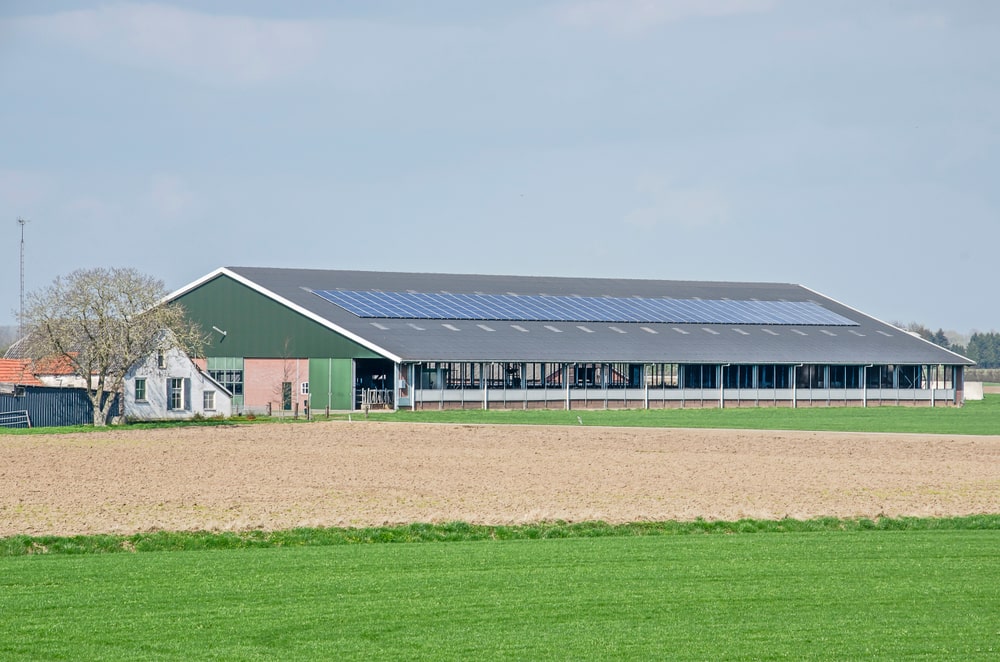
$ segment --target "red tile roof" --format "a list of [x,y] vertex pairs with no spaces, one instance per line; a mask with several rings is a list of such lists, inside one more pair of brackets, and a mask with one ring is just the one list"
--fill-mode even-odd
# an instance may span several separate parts
[[32,370],[35,375],[72,375],[76,373],[68,357],[61,356],[41,360],[36,362]]
[[33,374],[31,367],[31,361],[27,359],[0,359],[0,383],[13,383],[19,385],[39,386],[44,384]]

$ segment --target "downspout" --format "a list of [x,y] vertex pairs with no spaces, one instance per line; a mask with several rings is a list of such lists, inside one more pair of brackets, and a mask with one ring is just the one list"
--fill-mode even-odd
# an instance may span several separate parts
[[604,409],[608,410],[608,387],[609,381],[610,363],[602,363],[602,377],[603,389]]
[[[569,388],[569,363],[563,363],[563,381],[566,382],[566,411],[570,411]],[[576,365],[575,363],[572,365]]]
[[486,374],[487,363],[480,363],[480,378],[482,383],[483,395],[483,401],[482,406],[483,410],[488,410],[489,385],[489,381]]
[[392,394],[393,410],[394,412],[398,411],[398,402],[399,386],[403,376],[402,363],[394,363],[394,378],[392,386]]
[[930,387],[930,398],[931,408],[935,407],[935,388],[937,375],[936,368],[933,373],[934,377],[932,378],[931,366],[927,364],[927,377],[928,383]]
[[867,372],[868,368],[873,367],[874,364],[869,364],[864,366],[863,373],[863,408],[867,408]]
[[797,408],[797,369],[805,365],[801,363],[793,366],[792,381],[792,389],[793,393],[792,398],[792,408],[795,409]]
[[643,364],[641,377],[644,385],[644,409],[649,410],[649,377],[646,373],[647,369],[647,364]]
[[[957,407],[965,407],[965,365],[954,366],[956,367],[951,377],[955,391],[955,396],[953,401]],[[960,392],[962,396],[961,401],[959,397],[958,398]]]
[[728,362],[727,364],[720,364],[719,369],[719,389],[720,393],[719,400],[719,405],[720,409],[724,409],[724,368],[731,366]]

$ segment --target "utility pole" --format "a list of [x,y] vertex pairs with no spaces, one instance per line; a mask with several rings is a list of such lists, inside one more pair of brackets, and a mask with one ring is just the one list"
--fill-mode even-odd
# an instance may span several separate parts
[[20,231],[21,235],[20,242],[20,305],[18,321],[18,340],[23,339],[23,324],[24,302],[24,248],[25,244],[24,239],[24,226],[31,221],[18,217],[17,221],[20,226]]

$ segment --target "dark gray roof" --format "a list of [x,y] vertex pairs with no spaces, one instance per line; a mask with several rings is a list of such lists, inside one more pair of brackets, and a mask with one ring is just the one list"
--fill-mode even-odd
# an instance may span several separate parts
[[[227,267],[204,278],[227,274],[339,331],[344,332],[390,358],[407,361],[581,361],[690,363],[695,362],[720,363],[930,364],[973,365],[969,360],[800,285],[781,283],[718,282],[378,272],[245,267]],[[589,296],[730,300],[794,301],[811,302],[855,322],[857,326],[844,326],[555,322],[465,321],[360,318],[310,291],[339,289],[364,291]]]

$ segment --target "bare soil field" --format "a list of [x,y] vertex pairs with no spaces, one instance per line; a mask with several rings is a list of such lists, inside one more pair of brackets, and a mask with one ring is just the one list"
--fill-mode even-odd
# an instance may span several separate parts
[[513,524],[555,520],[611,522],[708,519],[912,516],[944,516],[1000,512],[1000,436],[985,437],[768,431],[403,424],[366,421],[139,430],[118,429],[86,434],[0,437],[0,535],[127,533],[156,530],[233,530],[460,521],[485,524]]

